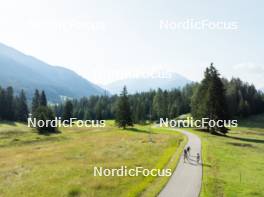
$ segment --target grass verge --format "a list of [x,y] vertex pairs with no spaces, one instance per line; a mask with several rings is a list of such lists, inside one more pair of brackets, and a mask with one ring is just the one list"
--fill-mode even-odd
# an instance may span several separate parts
[[[157,196],[162,190],[166,185],[170,178],[171,177],[164,176],[166,177],[159,177],[153,180],[153,181],[151,184],[151,186],[147,187],[146,188],[141,194],[140,196],[145,197],[150,197]],[[188,139],[186,138],[188,137],[184,136],[183,140],[176,151],[173,155],[169,161],[164,168],[171,169],[173,173],[176,168],[179,161],[181,155],[186,144]],[[172,131],[175,132],[175,131],[176,130]]]
[[202,140],[203,177],[203,182],[202,186],[201,197],[221,197],[225,196],[230,197],[234,197],[238,196],[243,197],[260,197],[264,196],[264,168],[263,170],[264,162],[264,115],[249,117],[251,118],[239,122],[239,127],[231,130],[229,134],[225,137],[218,136],[195,130],[188,129],[198,135]]

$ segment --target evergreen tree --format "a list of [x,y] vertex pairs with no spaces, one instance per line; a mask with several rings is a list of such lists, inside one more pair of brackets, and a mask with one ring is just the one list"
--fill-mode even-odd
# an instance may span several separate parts
[[36,89],[34,95],[33,99],[32,100],[32,113],[34,113],[40,105],[40,95],[38,89]]
[[[46,106],[40,106],[34,111],[33,118],[36,118],[37,121],[42,120],[45,122],[48,120],[54,120],[55,118],[54,114],[51,108],[50,108]],[[49,121],[49,123],[47,126],[46,124],[42,127],[37,127],[37,128],[40,133],[44,133],[49,132],[49,133],[56,132],[56,127],[53,127]]]
[[27,104],[27,100],[25,94],[26,93],[22,90],[20,93],[19,97],[17,97],[16,102],[16,120],[20,121],[25,122],[27,121],[28,113],[29,113]]
[[6,109],[6,99],[5,94],[6,96],[5,89],[2,89],[0,86],[0,120],[1,120],[5,119]]
[[102,99],[99,99],[96,104],[95,107],[95,115],[97,120],[101,120],[103,118],[104,110],[106,109],[103,108]]
[[146,109],[145,103],[142,97],[141,98],[139,94],[137,96],[140,98],[136,99],[135,98],[135,103],[133,105],[133,113],[132,111],[133,117],[133,122],[140,123],[145,123],[148,114],[146,114],[146,110],[145,107]]
[[6,107],[6,111],[4,116],[6,120],[13,121],[15,117],[15,107],[14,102],[13,89],[12,87],[8,87],[6,90],[6,96],[5,101]]
[[118,127],[122,127],[124,129],[128,126],[133,126],[132,118],[131,114],[129,101],[128,99],[127,90],[125,86],[124,86],[123,90],[119,98],[117,103],[116,116],[116,120],[115,120]]
[[53,110],[57,118],[58,117],[62,117],[63,113],[64,106],[62,105],[64,104],[59,103],[61,104],[57,104],[53,106]]
[[86,112],[84,114],[84,120],[88,120],[92,119],[92,114],[90,110],[86,110]]
[[46,96],[44,91],[42,91],[39,99],[39,105],[42,106],[47,106],[47,101]]
[[69,119],[73,117],[73,105],[71,101],[69,100],[67,100],[64,106],[62,118],[64,120],[71,120]]
[[153,112],[156,117],[156,118],[160,119],[158,118],[166,118],[166,114],[164,112],[164,107],[165,107],[164,105],[165,101],[164,103],[164,98],[163,91],[159,88],[157,92],[154,97],[153,102]]
[[[201,83],[194,96],[192,102],[192,115],[193,115],[195,119],[208,118],[211,120],[226,120],[227,118],[227,113],[225,93],[224,86],[219,76],[218,72],[213,65],[212,63],[210,67],[206,69],[204,78]],[[228,130],[224,127],[217,128],[219,127],[212,128],[207,125],[207,129],[211,132],[214,133],[217,131],[221,131],[219,132],[226,133],[227,131]]]
[[168,116],[170,119],[175,118],[179,115],[179,110],[175,101],[171,106],[170,104],[169,111],[169,116]]
[[80,109],[77,114],[77,115],[73,117],[76,117],[80,120],[84,120],[84,114],[85,116],[84,111],[83,109]]

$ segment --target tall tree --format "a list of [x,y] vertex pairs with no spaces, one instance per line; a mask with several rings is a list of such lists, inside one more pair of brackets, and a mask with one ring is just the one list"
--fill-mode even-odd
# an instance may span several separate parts
[[0,120],[1,120],[5,119],[6,109],[6,96],[5,96],[6,94],[5,89],[4,89],[0,87]]
[[28,109],[26,96],[24,91],[22,89],[18,98],[17,96],[16,103],[16,120],[20,121],[25,122],[27,121],[28,113],[29,113]]
[[10,120],[10,121],[14,120],[15,116],[15,109],[14,100],[13,89],[12,87],[8,87],[6,90],[6,111],[5,118],[6,120]]
[[[192,102],[192,115],[193,115],[195,119],[208,118],[211,120],[226,120],[227,118],[227,111],[225,93],[224,86],[222,82],[219,74],[215,67],[214,68],[213,63],[212,63],[210,67],[206,69],[205,73],[204,78],[201,83],[194,96]],[[224,127],[216,127],[212,128],[207,125],[207,129],[212,133],[219,131],[223,133],[227,133],[227,129]]]
[[34,95],[33,99],[32,100],[32,113],[34,113],[40,105],[40,95],[38,89],[36,89]]
[[69,100],[67,100],[64,106],[62,118],[64,120],[71,120],[69,119],[73,117],[73,105],[71,101]]
[[44,91],[42,91],[39,99],[40,99],[39,102],[40,106],[47,106],[47,101],[46,96]]
[[[44,120],[42,121],[47,122],[47,120],[54,120],[55,118],[54,114],[52,110],[52,109],[47,106],[39,106],[34,112],[33,117],[37,119],[38,121],[40,120]],[[40,133],[45,133],[50,132],[48,133],[56,132],[56,127],[55,127],[50,123],[52,122],[49,122],[41,127],[40,128],[37,124],[37,128]]]
[[163,91],[159,88],[154,97],[153,102],[153,111],[156,118],[165,118],[166,116],[164,107],[165,101],[163,100],[165,100],[164,96]]
[[118,127],[122,127],[124,129],[128,126],[133,126],[132,118],[129,101],[128,98],[126,86],[124,86],[123,90],[119,98],[117,103],[116,114],[116,120],[115,120]]
[[97,120],[101,120],[103,116],[103,113],[105,109],[103,107],[102,101],[103,103],[102,98],[100,98],[97,102],[95,106],[95,115]]

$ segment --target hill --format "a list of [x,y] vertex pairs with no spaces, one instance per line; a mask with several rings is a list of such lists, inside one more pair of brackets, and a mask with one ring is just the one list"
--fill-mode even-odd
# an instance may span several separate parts
[[2,87],[13,86],[16,93],[22,89],[26,91],[28,99],[31,99],[34,91],[36,88],[45,90],[45,91],[50,102],[57,102],[61,101],[64,97],[79,98],[85,96],[104,94],[104,90],[98,86],[88,81],[77,74],[73,71],[62,67],[56,66],[52,66],[46,63],[31,56],[26,55],[12,48],[0,43],[0,84]]
[[107,90],[108,90],[113,94],[119,94],[124,86],[125,84],[127,88],[129,93],[133,93],[140,92],[148,91],[151,89],[156,89],[160,88],[164,90],[169,90],[175,88],[179,88],[191,82],[190,80],[176,73],[168,73],[166,77],[151,77],[131,78],[116,81],[109,84],[105,86]]

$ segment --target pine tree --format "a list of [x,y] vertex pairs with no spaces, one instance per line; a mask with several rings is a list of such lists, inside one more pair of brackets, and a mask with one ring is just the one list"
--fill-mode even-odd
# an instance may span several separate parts
[[[224,86],[221,80],[220,75],[213,65],[214,64],[211,64],[210,69],[209,68],[210,72],[211,79],[208,91],[209,92],[208,97],[209,97],[208,100],[209,118],[217,121],[218,120],[225,120],[228,118],[227,113],[227,106],[226,102],[225,91]],[[216,128],[212,128],[212,132],[214,132],[217,130],[221,131],[219,132],[226,133],[227,131],[228,130],[224,127],[217,128],[216,126]]]
[[47,101],[46,96],[44,91],[42,91],[40,96],[39,101],[40,106],[47,106]]
[[[53,111],[49,107],[45,106],[39,106],[34,112],[33,117],[37,119],[37,121],[42,120],[45,122],[48,120],[54,120],[55,118]],[[49,121],[49,123],[47,126],[46,124],[42,127],[37,127],[37,128],[40,133],[44,133],[49,132],[49,133],[56,132],[56,127],[53,127]]]
[[[226,120],[227,118],[227,111],[225,93],[224,86],[219,76],[218,72],[213,65],[213,64],[208,68],[206,68],[204,78],[201,83],[193,97],[192,102],[192,114],[195,119],[208,118],[215,121],[220,120]],[[212,128],[207,125],[207,130],[211,132],[212,133],[216,133],[214,132],[219,131],[226,134],[227,130],[225,127],[216,128]]]
[[63,108],[64,108],[63,104],[59,103],[61,104],[57,104],[53,106],[53,110],[56,116],[58,117],[62,117],[63,112]]
[[178,113],[179,111],[179,110],[175,101],[171,106],[170,104],[169,111],[169,118],[171,119],[176,117],[180,114]]
[[164,107],[163,109],[164,105],[162,104],[166,103],[164,101],[163,91],[159,88],[154,97],[153,102],[153,111],[156,117],[157,115],[157,118],[166,118],[164,112]]
[[62,118],[64,120],[70,120],[71,117],[72,119],[73,113],[73,105],[71,101],[69,100],[67,100],[64,106]]
[[102,103],[102,99],[99,99],[96,104],[95,107],[95,115],[97,120],[101,120],[103,117],[104,107],[103,109]]
[[40,95],[38,89],[36,89],[35,92],[34,96],[32,100],[32,113],[34,113],[40,105]]
[[119,98],[117,103],[116,116],[116,120],[115,120],[118,127],[122,127],[124,129],[128,126],[133,126],[132,118],[131,115],[130,106],[128,98],[126,86],[124,86],[123,90]]
[[0,120],[3,120],[5,117],[6,109],[6,105],[5,100],[6,102],[5,95],[5,89],[2,89],[0,86]]
[[28,113],[29,113],[28,111],[27,100],[25,94],[26,93],[22,90],[20,93],[19,97],[17,97],[16,102],[16,120],[20,121],[25,122],[27,121]]
[[143,100],[140,96],[141,95],[136,95],[140,98],[135,98],[135,102],[133,106],[133,113],[132,111],[133,117],[133,122],[138,123],[145,123],[147,114],[146,113],[145,104]]
[[5,119],[10,121],[14,120],[15,116],[15,107],[14,102],[13,89],[12,87],[8,87],[6,90],[6,110]]

